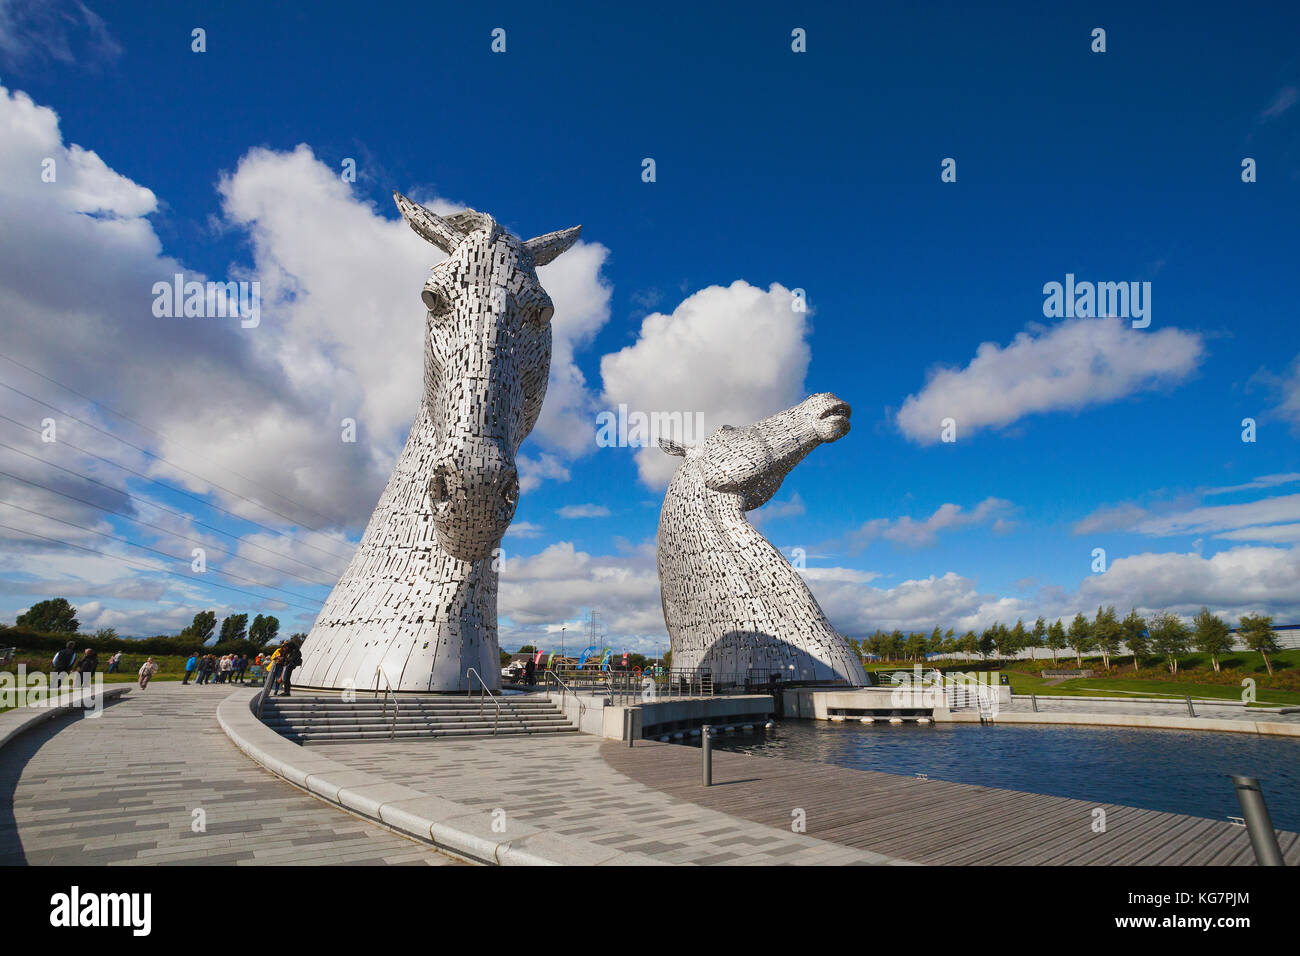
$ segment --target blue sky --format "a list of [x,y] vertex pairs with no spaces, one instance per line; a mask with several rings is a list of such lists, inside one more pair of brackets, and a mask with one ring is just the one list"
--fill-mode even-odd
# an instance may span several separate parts
[[[9,178],[42,155],[77,144],[103,161],[76,181],[102,200],[47,200],[53,184],[11,182],[8,248],[38,214],[51,254],[0,276],[7,311],[3,352],[259,480],[256,491],[203,458],[191,470],[293,513],[293,525],[181,473],[158,471],[207,500],[281,531],[272,550],[337,570],[321,553],[295,550],[304,522],[331,532],[330,552],[349,554],[406,433],[419,384],[384,368],[419,347],[418,272],[376,273],[381,242],[417,263],[429,250],[398,227],[389,192],[487,210],[524,238],[582,222],[585,242],[559,283],[574,315],[567,386],[553,383],[543,426],[520,450],[535,466],[505,548],[503,645],[540,640],[595,607],[614,642],[645,649],[663,637],[651,552],[663,486],[631,450],[591,447],[593,412],[654,392],[602,369],[602,358],[630,348],[629,362],[664,362],[664,385],[717,428],[728,413],[766,415],[813,392],[832,391],[853,406],[852,433],[808,457],[757,521],[778,547],[806,549],[810,584],[840,630],[950,626],[1095,609],[1096,603],[1298,615],[1300,340],[1296,319],[1300,163],[1298,15],[1273,5],[1185,6],[1140,12],[1118,3],[973,11],[962,5],[746,5],[745,12],[695,7],[354,5],[318,10],[247,3],[55,5],[51,14],[0,1],[0,78],[11,115],[52,110],[58,129],[9,125]],[[0,567],[0,620],[54,591],[89,609],[86,622],[142,635],[177,626],[202,606],[278,613],[289,630],[308,630],[312,613],[94,559],[17,532],[3,532],[8,556]],[[73,307],[50,290],[100,276],[148,275],[148,256],[212,277],[252,277],[286,293],[264,305],[260,329],[148,324],[146,304]],[[1151,326],[1075,329],[1043,315],[1043,285],[1072,273],[1082,280],[1151,282]],[[1,379],[176,461],[181,453],[2,361]],[[650,312],[727,330],[732,349],[674,352],[642,324]],[[241,536],[259,530],[108,469],[103,480]],[[139,230],[93,265],[72,254],[93,204],[115,209],[96,225]],[[953,406],[959,439],[938,443],[899,422],[909,396],[926,412]],[[362,408],[359,447],[313,444],[307,431],[336,429],[334,401],[351,394]],[[181,554],[189,547],[85,508],[73,521]],[[349,308],[363,322],[384,282],[385,336],[346,331]],[[727,396],[726,384],[773,360],[778,367],[751,395]],[[328,590],[245,566],[236,573],[322,599]],[[318,345],[311,374],[282,387],[284,369]],[[309,304],[327,302],[336,315],[327,349]],[[48,514],[37,491],[9,484],[3,497]],[[806,290],[811,316],[779,318],[794,288]],[[4,412],[25,421],[45,414],[7,392]],[[757,335],[747,336],[738,280],[751,287]],[[356,183],[325,182],[347,157],[357,161]],[[583,504],[609,516],[565,519],[558,510]],[[1242,183],[1242,158],[1257,160],[1258,182]],[[206,29],[207,53],[191,52],[192,28]],[[956,159],[957,182],[939,181],[943,158]],[[791,52],[793,28],[807,30],[807,53]],[[1106,548],[1109,571],[1092,574],[1095,547]],[[493,28],[506,29],[506,53],[490,52]],[[1094,27],[1106,29],[1106,53],[1090,51]],[[1245,417],[1257,419],[1257,442],[1240,440]],[[3,523],[26,530],[32,515],[7,513]],[[956,370],[950,388],[929,377],[939,367]],[[645,157],[656,160],[656,182],[641,181]],[[101,538],[92,547],[145,559]],[[84,354],[109,339],[101,363]]]

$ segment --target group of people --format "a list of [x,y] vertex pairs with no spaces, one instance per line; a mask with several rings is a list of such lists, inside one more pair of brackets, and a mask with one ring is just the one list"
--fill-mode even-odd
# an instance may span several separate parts
[[[246,654],[204,655],[196,652],[187,659],[182,684],[188,685],[193,677],[195,684],[243,682],[251,666],[254,679],[268,673],[268,694],[290,696],[293,671],[303,662],[299,643],[291,639],[283,641],[272,653],[260,653],[251,659]],[[78,657],[75,641],[69,641],[53,657],[51,669],[51,686],[59,687],[70,675],[76,684],[85,684],[92,680],[99,663],[97,651],[89,646]],[[139,686],[144,689],[159,668],[153,657],[148,657],[138,673]],[[124,655],[120,650],[109,659],[107,673],[117,673]]]
[[195,677],[195,684],[243,682],[247,671],[251,668],[255,677],[263,673],[269,673],[269,695],[273,696],[278,692],[286,696],[291,695],[291,679],[293,670],[303,662],[299,645],[295,640],[285,640],[272,653],[260,653],[251,659],[245,654],[228,654],[223,656],[192,654],[186,662],[182,684],[189,684],[191,677]]
[[[78,656],[74,640],[69,642],[53,656],[51,668],[51,682],[53,686],[60,686],[68,675],[76,674],[76,681],[83,684],[91,682],[99,664],[98,652],[92,647],[88,647]],[[106,673],[114,673],[118,671],[124,654],[119,651],[110,658]]]
[[[251,664],[247,655],[239,654],[228,654],[218,657],[214,655],[202,655],[195,653],[188,658],[185,665],[185,675],[181,684],[188,684],[193,675],[196,684],[243,682],[245,673]],[[262,655],[258,655],[253,663],[260,664]]]

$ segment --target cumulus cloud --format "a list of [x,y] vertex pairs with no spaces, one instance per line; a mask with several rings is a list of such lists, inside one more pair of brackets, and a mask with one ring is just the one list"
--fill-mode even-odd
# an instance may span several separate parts
[[846,542],[852,552],[857,553],[869,546],[874,540],[881,539],[906,547],[920,547],[934,544],[942,532],[977,526],[990,526],[997,532],[1008,531],[1014,506],[1010,501],[989,496],[968,512],[955,503],[944,503],[927,518],[918,521],[908,516],[892,519],[883,518],[870,520],[847,534]]
[[[602,399],[611,410],[621,403],[643,414],[681,412],[688,421],[697,413],[703,414],[703,434],[689,436],[697,443],[724,424],[742,426],[791,406],[805,398],[804,381],[809,361],[807,313],[795,311],[791,291],[774,282],[766,291],[739,280],[728,286],[710,286],[687,297],[670,314],[654,313],[643,319],[636,343],[601,358]],[[680,460],[651,447],[635,452],[640,481],[653,489],[665,488]]]
[[499,595],[500,637],[503,648],[529,643],[549,649],[558,646],[558,626],[569,622],[571,650],[583,639],[573,626],[593,610],[612,641],[635,652],[651,653],[665,645],[666,639],[652,539],[647,546],[628,547],[621,554],[596,556],[576,549],[571,542],[556,542],[532,557],[508,560],[502,570]]
[[1030,414],[1076,409],[1111,402],[1140,391],[1177,384],[1194,372],[1206,353],[1200,335],[1168,327],[1157,331],[1131,329],[1129,322],[1116,318],[1069,319],[1050,328],[1034,324],[1004,347],[990,341],[980,344],[973,359],[963,368],[938,367],[930,372],[923,390],[906,398],[895,419],[898,428],[910,439],[923,445],[940,441],[943,419],[955,419],[958,436],[968,436],[981,429],[1005,427]]
[[[276,545],[252,536],[238,547],[189,526],[187,533],[235,551],[230,567],[257,583],[283,583],[291,573],[322,579],[294,562],[305,558],[330,574],[371,511],[409,428],[419,397],[423,309],[418,296],[428,269],[442,254],[413,235],[392,209],[361,199],[304,145],[286,153],[254,148],[217,185],[221,227],[247,236],[253,265],[210,278],[167,253],[149,217],[160,210],[153,191],[116,172],[95,152],[63,141],[55,112],[0,86],[0,195],[7,226],[0,234],[0,335],[7,353],[39,374],[3,363],[0,378],[167,459],[151,458],[6,389],[0,390],[1,440],[99,478],[100,486],[5,450],[0,497],[100,531],[110,528],[178,555],[189,551],[176,539],[106,523],[99,505],[136,518],[158,492],[134,479],[138,501],[125,497],[127,474],[89,456],[94,453],[263,524]],[[569,477],[563,459],[574,452],[566,431],[589,416],[568,386],[583,386],[572,357],[608,318],[608,289],[598,272],[608,252],[596,244],[580,243],[543,271],[556,306],[550,408],[520,456],[521,486]],[[22,568],[42,568],[29,582],[63,580],[69,595],[113,587],[124,599],[141,571],[85,578],[83,557],[20,532],[42,531],[66,541],[95,540],[104,551],[129,558],[133,550],[71,527],[0,511],[7,548],[24,553]],[[231,319],[160,318],[153,315],[154,285],[179,273],[187,280],[244,279],[261,283],[261,323],[250,329]],[[49,414],[86,454],[44,445],[31,432]],[[167,594],[193,597],[192,607],[212,606],[212,593],[175,578]],[[149,427],[141,428],[57,387],[54,382],[76,383],[79,392]],[[155,607],[139,610],[140,634],[170,619]],[[83,500],[79,503],[34,489],[19,479],[38,480]],[[341,441],[343,419],[356,421],[357,442]],[[454,205],[434,197],[431,205],[446,212]],[[53,183],[39,177],[52,160]]]

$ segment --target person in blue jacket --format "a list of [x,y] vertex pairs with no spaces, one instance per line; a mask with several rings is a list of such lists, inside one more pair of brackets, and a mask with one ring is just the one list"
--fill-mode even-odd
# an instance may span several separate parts
[[198,659],[197,654],[191,654],[185,665],[185,675],[182,682],[183,685],[188,684],[191,676],[194,672],[198,665]]

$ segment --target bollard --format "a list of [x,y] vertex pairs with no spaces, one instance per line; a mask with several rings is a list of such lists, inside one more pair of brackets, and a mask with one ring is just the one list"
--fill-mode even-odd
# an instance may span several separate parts
[[1285,866],[1275,831],[1258,780],[1252,777],[1233,775],[1232,779],[1258,865],[1263,866]]
[[1192,700],[1190,696],[1186,696],[1186,704],[1188,711],[1190,717],[1197,717],[1193,707]]
[[708,724],[702,726],[702,741],[701,745],[702,753],[702,773],[703,785],[707,787],[711,786],[712,780],[711,728]]
[[1038,707],[1036,694],[1031,694],[1031,700],[1032,708],[1033,712],[1038,713]]

